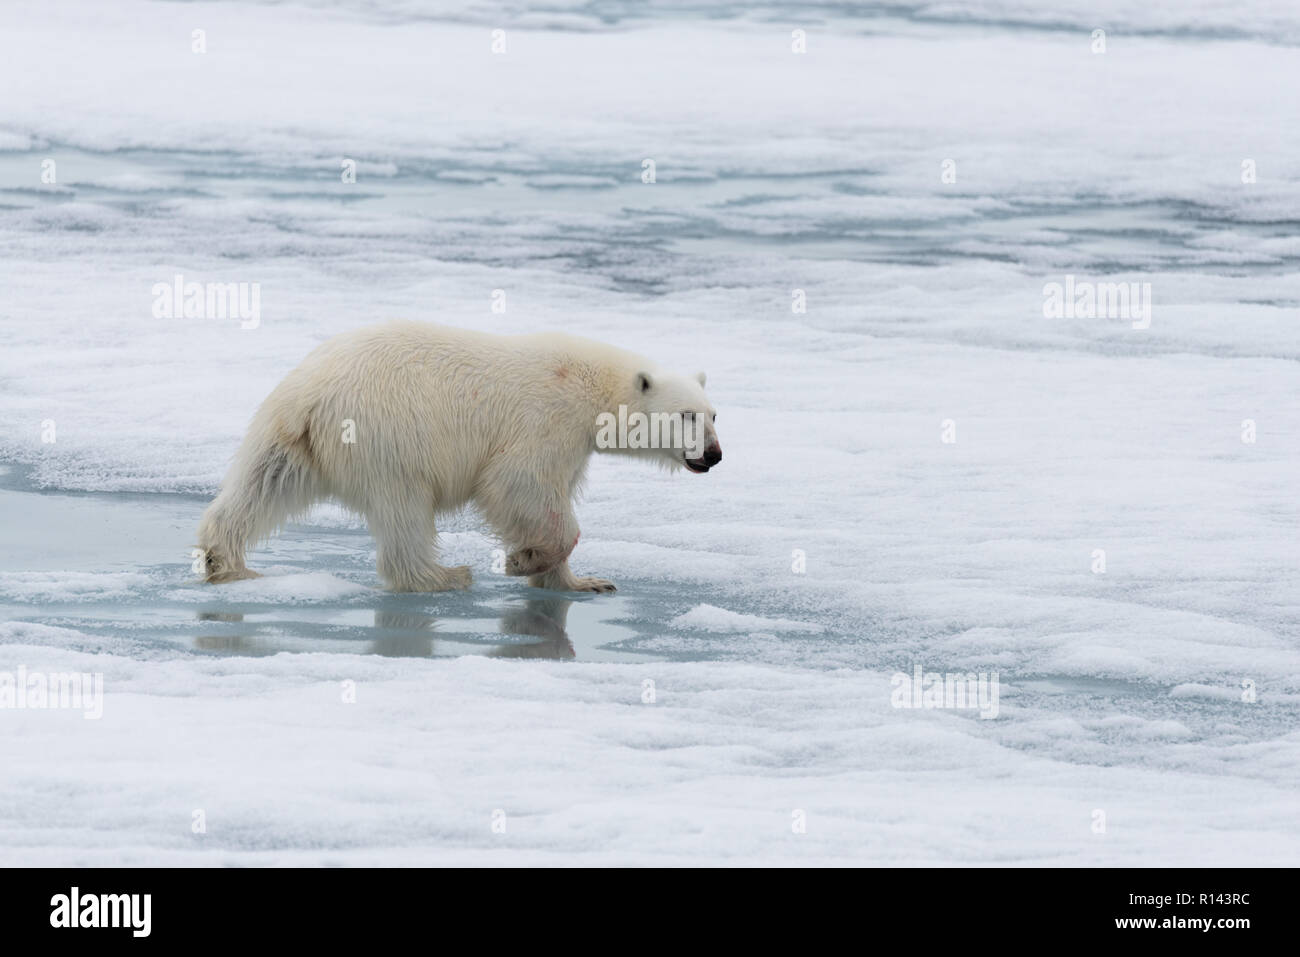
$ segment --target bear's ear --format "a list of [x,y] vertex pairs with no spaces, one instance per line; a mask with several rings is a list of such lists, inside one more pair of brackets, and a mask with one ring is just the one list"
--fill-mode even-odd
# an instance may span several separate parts
[[705,372],[701,371],[695,374],[695,377],[701,387],[705,387],[707,378]]
[[639,372],[637,375],[637,387],[640,393],[645,393],[650,389],[652,384],[649,374],[645,372]]

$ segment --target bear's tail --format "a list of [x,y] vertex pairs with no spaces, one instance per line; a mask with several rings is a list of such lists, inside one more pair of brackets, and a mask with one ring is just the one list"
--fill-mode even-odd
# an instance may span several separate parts
[[306,418],[290,442],[284,441],[285,433],[280,430],[278,438],[267,438],[267,430],[261,428],[258,414],[218,495],[203,514],[198,532],[204,581],[218,583],[257,577],[245,564],[245,551],[249,546],[267,538],[288,520],[307,511],[316,500],[318,479],[312,464]]

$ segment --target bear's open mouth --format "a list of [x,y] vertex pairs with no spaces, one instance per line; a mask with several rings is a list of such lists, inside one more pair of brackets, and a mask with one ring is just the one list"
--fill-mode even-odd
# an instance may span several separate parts
[[704,473],[708,472],[710,467],[701,460],[695,460],[685,459],[684,462],[687,468],[696,473]]

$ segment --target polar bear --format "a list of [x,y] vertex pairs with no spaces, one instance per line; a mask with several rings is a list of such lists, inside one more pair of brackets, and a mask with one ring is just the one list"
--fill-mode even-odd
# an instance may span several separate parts
[[[599,450],[649,459],[669,468],[705,473],[721,460],[714,410],[704,391],[706,376],[678,376],[637,355],[587,339],[557,333],[505,336],[401,320],[345,333],[323,343],[280,383],[259,408],[220,491],[200,520],[199,545],[205,581],[219,583],[257,576],[245,566],[245,549],[324,499],[334,499],[364,516],[377,543],[377,572],[394,591],[436,591],[469,587],[470,568],[437,563],[435,516],[474,503],[509,550],[505,570],[540,588],[571,591],[614,591],[606,579],[574,576],[567,561],[580,536],[572,505],[592,453]],[[671,442],[635,429],[639,417],[671,425]]]

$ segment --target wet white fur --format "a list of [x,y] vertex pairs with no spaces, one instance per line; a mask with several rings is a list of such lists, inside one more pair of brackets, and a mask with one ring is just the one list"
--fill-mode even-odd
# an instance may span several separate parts
[[[509,550],[508,572],[529,575],[532,585],[556,589],[613,590],[608,581],[573,576],[567,560],[579,534],[572,503],[596,443],[598,414],[605,411],[694,412],[704,417],[707,443],[717,442],[703,378],[675,375],[637,355],[590,340],[559,334],[500,336],[416,322],[395,322],[342,334],[318,347],[274,389],[258,410],[219,493],[200,520],[199,543],[207,559],[207,580],[217,582],[254,576],[244,562],[245,550],[321,500],[334,499],[365,516],[378,545],[378,573],[394,591],[432,591],[469,586],[469,567],[445,567],[437,563],[435,516],[474,503]],[[683,466],[681,449],[608,450],[653,459],[674,469]],[[354,423],[355,443],[344,442],[346,420]]]

